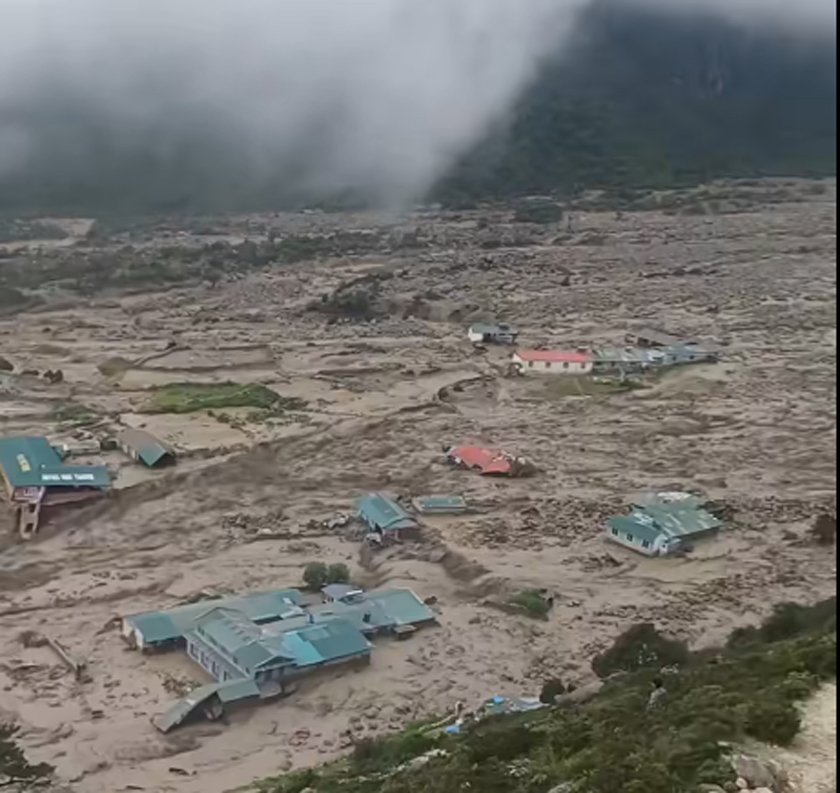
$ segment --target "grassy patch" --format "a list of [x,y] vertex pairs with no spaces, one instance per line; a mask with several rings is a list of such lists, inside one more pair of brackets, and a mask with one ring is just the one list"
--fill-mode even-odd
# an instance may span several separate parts
[[549,603],[541,593],[535,590],[524,590],[514,594],[508,599],[507,604],[523,612],[532,618],[543,619],[547,618],[549,612],[551,607]]
[[189,383],[172,383],[154,389],[149,403],[143,412],[156,413],[174,413],[179,414],[205,410],[244,407],[251,407],[265,410],[276,409],[283,399],[280,395],[261,384],[238,384],[229,382],[217,384]]
[[80,427],[95,423],[99,418],[95,412],[86,406],[76,403],[69,403],[56,408],[51,412],[50,417],[53,421],[65,424],[70,424]]
[[[651,684],[659,674],[660,651],[635,658],[635,650],[655,642],[671,656],[674,646],[663,643],[646,629],[627,633],[611,659],[617,668],[631,669],[620,679],[609,680],[595,698],[580,705],[552,707],[526,714],[486,718],[460,736],[438,737],[412,728],[396,736],[362,742],[348,759],[321,768],[265,781],[259,788],[267,793],[297,793],[309,787],[314,793],[525,793],[547,793],[559,784],[571,793],[666,793],[697,790],[702,783],[724,785],[734,779],[727,757],[728,746],[751,738],[787,746],[800,727],[797,703],[836,675],[835,599],[812,607],[782,606],[761,629],[737,633],[726,648],[685,655],[678,646],[682,665],[664,677],[665,696],[650,705]],[[405,762],[438,746],[442,751],[407,766]]]

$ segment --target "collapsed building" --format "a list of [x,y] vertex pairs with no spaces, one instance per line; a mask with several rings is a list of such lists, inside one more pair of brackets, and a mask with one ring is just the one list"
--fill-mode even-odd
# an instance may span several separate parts
[[683,492],[662,492],[638,497],[631,505],[628,514],[611,517],[607,522],[605,533],[607,539],[647,556],[662,556],[689,549],[694,542],[716,533],[723,525],[721,519],[715,514],[707,499]]

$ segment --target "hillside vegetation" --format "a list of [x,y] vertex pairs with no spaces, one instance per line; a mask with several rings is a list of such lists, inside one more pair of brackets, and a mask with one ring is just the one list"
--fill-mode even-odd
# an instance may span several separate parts
[[[452,204],[533,192],[575,192],[585,187],[668,186],[699,183],[715,176],[774,175],[832,175],[835,169],[836,47],[833,36],[822,42],[804,42],[767,31],[747,31],[714,18],[642,10],[611,0],[590,4],[571,43],[548,61],[512,112],[451,170],[433,191],[435,198]],[[24,169],[0,179],[0,210],[79,211],[97,212],[222,210],[293,207],[313,201],[334,209],[365,202],[364,195],[308,195],[292,173],[264,171],[257,186],[238,159],[228,155],[222,132],[199,124],[165,146],[156,145],[155,130],[134,140],[116,140],[106,118],[57,97],[51,107],[14,111],[37,153]],[[296,165],[306,183],[307,164],[304,157]]]
[[496,130],[462,160],[437,189],[440,196],[455,203],[487,195],[576,191],[585,187],[663,187],[699,183],[721,176],[812,175],[834,174],[836,165],[836,50],[834,42],[807,47],[780,34],[747,32],[714,19],[686,14],[669,16],[622,6],[606,1],[594,4],[586,14],[574,48],[548,63],[504,126]]
[[[391,737],[360,741],[348,761],[263,782],[258,789],[266,793],[434,793],[474,792],[495,793],[692,793],[707,785],[725,785],[736,780],[729,759],[734,744],[750,738],[781,746],[789,745],[801,726],[797,704],[836,674],[836,603],[834,598],[811,607],[782,604],[761,627],[736,631],[723,649],[694,653],[655,632],[651,626],[634,626],[592,664],[607,681],[599,693],[587,702],[554,706],[526,714],[488,717],[458,737],[417,726]],[[663,681],[666,694],[652,705],[650,696],[656,679]]]

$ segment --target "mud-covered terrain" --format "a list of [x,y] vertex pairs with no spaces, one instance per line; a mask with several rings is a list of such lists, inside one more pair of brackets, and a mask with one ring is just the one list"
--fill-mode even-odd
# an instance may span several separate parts
[[[814,601],[835,590],[835,555],[810,537],[814,517],[835,507],[836,212],[834,183],[784,182],[714,185],[696,193],[625,201],[621,208],[592,198],[552,223],[529,223],[529,211],[507,207],[402,215],[296,214],[123,224],[58,221],[65,238],[4,243],[0,267],[0,353],[13,370],[0,373],[0,433],[43,433],[56,440],[107,436],[122,426],[144,426],[175,446],[181,458],[174,470],[147,472],[114,451],[101,458],[118,473],[107,500],[60,515],[31,543],[20,544],[7,521],[0,542],[0,716],[23,724],[22,740],[33,759],[51,761],[76,790],[221,792],[268,773],[329,758],[347,744],[346,730],[367,735],[492,694],[534,694],[551,674],[584,683],[592,655],[629,624],[647,619],[697,645],[709,644],[783,600]],[[347,562],[362,585],[404,585],[438,600],[441,624],[404,642],[378,644],[370,668],[312,680],[286,701],[234,714],[227,724],[198,724],[162,736],[149,722],[189,683],[206,680],[180,653],[144,657],[123,647],[113,616],[172,605],[208,587],[236,591],[299,585],[302,567],[313,559]],[[464,332],[470,321],[497,319],[519,325],[522,346],[620,344],[628,327],[651,324],[722,346],[721,363],[680,368],[630,391],[586,390],[549,378],[509,378],[506,347],[474,351]],[[603,522],[639,490],[698,489],[730,508],[727,530],[684,558],[646,559],[602,540]],[[319,525],[371,488],[402,494],[459,493],[478,508],[476,515],[425,519],[421,539],[361,560],[359,540]],[[172,412],[160,401],[161,385],[229,383],[264,386],[284,398],[272,405]],[[530,457],[540,470],[532,479],[491,480],[444,465],[443,443],[488,443]],[[512,592],[535,586],[556,592],[556,605],[545,623],[496,608]],[[50,650],[20,640],[29,629],[48,633],[88,660],[91,682],[78,684]],[[42,373],[59,369],[64,378],[49,384]]]

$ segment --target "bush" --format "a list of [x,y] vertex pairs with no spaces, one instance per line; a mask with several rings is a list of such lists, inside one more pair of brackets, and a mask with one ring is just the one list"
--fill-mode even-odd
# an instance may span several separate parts
[[748,734],[760,741],[779,746],[788,746],[793,740],[799,730],[801,721],[799,713],[794,706],[783,699],[773,699],[769,698],[753,702],[748,706],[746,723],[745,727]]
[[633,626],[620,635],[609,649],[595,657],[592,662],[592,668],[598,676],[603,678],[620,671],[631,672],[647,667],[656,668],[672,665],[683,665],[690,655],[685,643],[662,636],[651,623],[642,623]]
[[322,562],[313,562],[306,565],[303,574],[303,579],[308,588],[314,591],[320,590],[328,582],[328,567]]
[[560,679],[556,678],[552,678],[544,682],[539,696],[540,702],[547,704],[552,704],[556,697],[566,693],[566,688]]
[[753,644],[775,642],[794,637],[816,630],[832,629],[836,622],[836,597],[832,597],[810,606],[803,606],[792,603],[783,603],[775,606],[772,613],[758,629],[753,627],[738,629],[732,633],[727,643],[727,647],[747,647]]
[[515,211],[513,221],[519,223],[550,224],[560,222],[563,217],[563,208],[557,204],[552,202],[531,202],[520,205]]
[[14,739],[20,729],[14,725],[0,723],[0,787],[17,784],[36,783],[47,779],[52,775],[54,767],[45,763],[30,764],[22,750]]
[[326,583],[331,584],[345,584],[350,582],[350,573],[348,567],[342,563],[334,563],[329,566],[326,571]]

